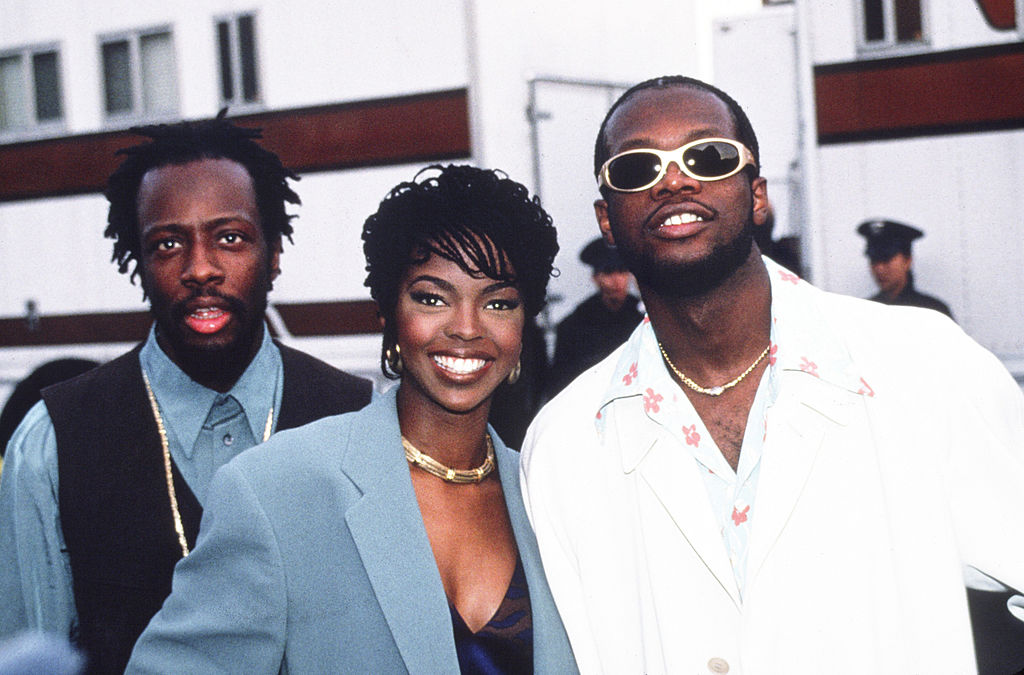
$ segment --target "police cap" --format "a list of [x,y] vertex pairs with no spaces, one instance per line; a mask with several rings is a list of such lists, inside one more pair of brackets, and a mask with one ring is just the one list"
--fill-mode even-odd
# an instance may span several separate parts
[[866,247],[865,252],[871,262],[879,262],[889,260],[899,252],[907,256],[911,256],[911,243],[916,239],[923,236],[923,232],[916,228],[896,221],[876,219],[863,222],[857,227],[857,232],[866,238]]
[[623,271],[628,269],[624,262],[619,255],[616,248],[608,246],[602,237],[598,237],[587,244],[582,250],[579,257],[582,262],[591,267],[595,273],[619,271]]

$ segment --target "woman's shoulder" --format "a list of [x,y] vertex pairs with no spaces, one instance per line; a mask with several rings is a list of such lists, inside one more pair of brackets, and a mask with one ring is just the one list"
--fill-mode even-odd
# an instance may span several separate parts
[[278,431],[269,440],[242,453],[231,462],[246,473],[270,473],[279,474],[309,467],[319,467],[326,463],[336,467],[345,454],[354,436],[360,439],[372,439],[380,428],[382,419],[388,412],[378,398],[361,410],[325,417],[302,426]]

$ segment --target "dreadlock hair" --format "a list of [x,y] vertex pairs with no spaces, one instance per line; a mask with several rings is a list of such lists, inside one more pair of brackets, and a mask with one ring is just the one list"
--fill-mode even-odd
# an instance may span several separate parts
[[[602,121],[595,144],[594,157],[594,176],[598,175],[602,166],[610,158],[610,149],[607,142],[606,127],[613,114],[636,93],[649,89],[664,89],[672,87],[690,88],[704,91],[713,95],[726,104],[735,123],[740,141],[750,149],[755,161],[755,165],[749,165],[744,169],[752,180],[759,175],[760,165],[759,146],[755,132],[744,110],[735,100],[723,91],[699,79],[677,75],[649,79],[633,86],[624,92],[611,107]],[[607,188],[602,185],[601,192],[606,196]]]
[[229,159],[245,167],[252,180],[264,238],[271,247],[283,237],[291,241],[293,215],[286,214],[285,203],[300,204],[299,196],[289,187],[288,179],[299,180],[298,176],[284,166],[276,154],[260,146],[254,139],[262,139],[262,130],[238,127],[226,120],[226,107],[214,119],[136,127],[130,131],[138,135],[148,137],[150,141],[118,150],[116,154],[127,157],[109,178],[105,194],[110,204],[105,236],[114,240],[112,261],[117,263],[119,273],[126,273],[134,260],[130,275],[133,284],[141,258],[137,200],[139,188],[144,175],[151,170],[168,165],[180,165],[207,159]]
[[384,322],[381,368],[385,376],[394,379],[397,375],[385,354],[397,343],[395,312],[401,279],[408,266],[423,263],[434,254],[455,263],[470,276],[481,275],[512,284],[520,291],[526,316],[535,317],[545,305],[548,279],[555,274],[553,263],[558,247],[553,220],[526,187],[510,179],[504,172],[461,165],[431,165],[418,172],[412,181],[401,183],[392,189],[381,203],[378,210],[365,221],[362,234],[367,274],[365,282]]

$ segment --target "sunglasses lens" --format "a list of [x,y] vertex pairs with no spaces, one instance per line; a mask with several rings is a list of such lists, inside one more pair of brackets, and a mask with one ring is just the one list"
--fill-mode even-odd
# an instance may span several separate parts
[[699,178],[713,179],[725,176],[736,170],[741,161],[739,149],[731,144],[719,141],[710,141],[692,146],[685,151],[683,159],[688,170]]
[[621,190],[635,190],[651,184],[659,175],[661,168],[661,162],[658,156],[652,153],[644,152],[635,152],[618,157],[609,163],[607,171],[608,180],[612,187]]

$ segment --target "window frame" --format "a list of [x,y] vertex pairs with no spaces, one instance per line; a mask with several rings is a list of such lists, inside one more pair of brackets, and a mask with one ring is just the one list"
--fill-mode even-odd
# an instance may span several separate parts
[[[10,139],[32,138],[63,133],[66,128],[67,113],[65,93],[62,50],[60,42],[42,42],[0,49],[0,59],[15,57],[19,58],[25,84],[25,90],[21,92],[27,100],[29,124],[22,126],[0,128],[0,136],[5,142]],[[57,90],[56,94],[60,112],[59,118],[40,120],[37,105],[37,84],[33,67],[33,60],[36,55],[52,53],[56,55]]]
[[[255,10],[245,10],[213,15],[213,26],[214,52],[216,56],[216,83],[217,97],[220,107],[229,107],[231,111],[264,109],[264,93],[258,34],[259,12]],[[252,56],[256,95],[252,101],[244,100],[243,74],[243,61],[241,51],[240,29],[239,22],[243,17],[249,17],[253,25],[253,52]],[[223,77],[224,65],[221,59],[221,50],[219,28],[220,23],[226,23],[228,27],[228,37],[231,63],[230,64],[234,97],[229,99],[224,96]]]
[[[173,26],[168,23],[140,28],[104,33],[97,36],[97,46],[100,92],[100,104],[104,125],[108,127],[120,127],[133,125],[142,122],[159,122],[172,121],[178,118],[181,106],[180,85],[177,50]],[[173,79],[174,83],[174,104],[172,110],[157,112],[146,112],[143,97],[143,72],[141,42],[146,37],[164,34],[170,37]],[[108,87],[104,49],[106,45],[123,41],[128,42],[129,66],[129,74],[131,90],[131,109],[127,111],[110,112],[107,108]]]
[[866,37],[866,25],[865,0],[855,0],[857,40],[856,41],[858,52],[863,55],[894,55],[919,53],[930,48],[931,44],[930,16],[928,0],[918,0],[921,14],[921,38],[917,40],[898,42],[895,34],[897,21],[895,4],[897,0],[879,0],[882,5],[884,39],[876,41],[868,41]]

